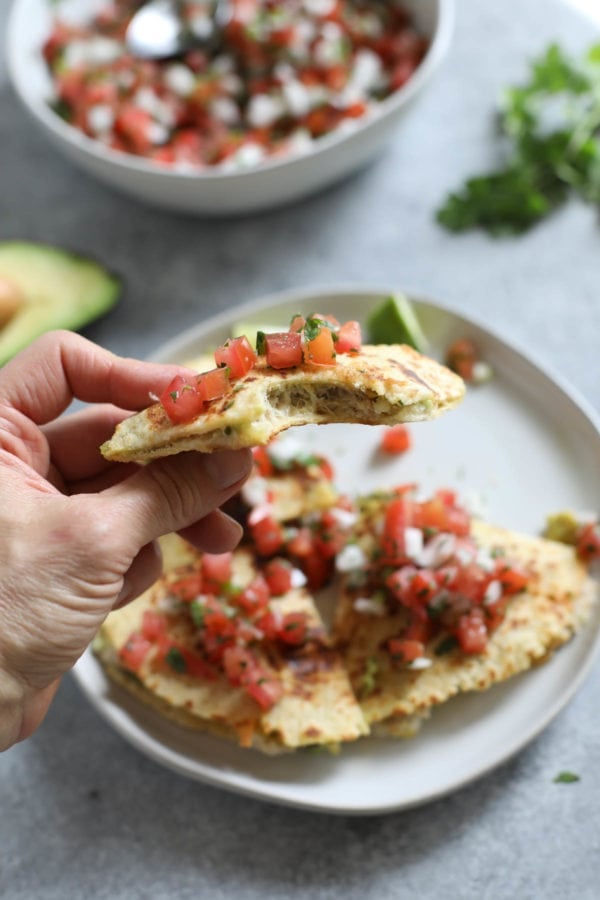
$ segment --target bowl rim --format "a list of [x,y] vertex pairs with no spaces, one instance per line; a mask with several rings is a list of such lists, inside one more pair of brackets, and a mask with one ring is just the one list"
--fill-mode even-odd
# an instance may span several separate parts
[[22,5],[32,0],[14,0],[9,13],[6,32],[5,51],[6,66],[9,80],[24,106],[34,118],[62,142],[99,162],[122,171],[155,177],[163,181],[200,182],[233,182],[245,179],[250,175],[264,175],[302,165],[365,133],[379,121],[389,118],[409,102],[426,83],[444,58],[449,48],[455,20],[455,0],[437,0],[437,21],[434,34],[425,56],[406,84],[383,100],[351,130],[337,129],[322,137],[310,152],[270,159],[245,169],[224,171],[219,168],[199,169],[174,169],[137,156],[105,147],[98,141],[89,137],[60,118],[40,94],[33,100],[21,79],[16,50],[21,46],[18,18]]

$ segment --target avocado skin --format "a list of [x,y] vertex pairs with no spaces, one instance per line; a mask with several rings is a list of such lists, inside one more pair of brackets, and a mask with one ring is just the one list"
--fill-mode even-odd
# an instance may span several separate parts
[[23,292],[25,303],[0,331],[0,367],[41,334],[54,329],[78,330],[109,311],[118,301],[122,287],[121,280],[96,261],[58,247],[35,242],[9,241],[0,243],[0,275],[14,282]]

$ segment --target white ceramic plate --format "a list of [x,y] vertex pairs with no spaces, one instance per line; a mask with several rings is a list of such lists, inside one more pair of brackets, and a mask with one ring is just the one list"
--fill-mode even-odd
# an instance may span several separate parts
[[[423,803],[460,787],[501,763],[534,738],[568,702],[592,665],[599,642],[600,611],[586,629],[547,664],[479,695],[463,695],[437,709],[416,739],[407,742],[368,738],[344,748],[338,757],[301,752],[271,759],[212,737],[180,728],[110,684],[89,651],[74,669],[77,680],[100,714],[133,745],[160,763],[194,779],[275,802],[332,813],[353,814],[385,813]],[[451,339],[465,335],[473,337],[496,372],[494,380],[469,392],[461,407],[435,422],[413,425],[413,450],[384,462],[374,456],[380,431],[364,426],[328,426],[299,428],[298,435],[308,448],[317,446],[333,460],[340,484],[361,491],[405,481],[418,481],[427,489],[445,485],[481,499],[486,517],[495,524],[537,534],[548,512],[564,508],[581,509],[600,508],[597,462],[600,451],[600,422],[556,375],[548,373],[522,352],[478,324],[436,304],[415,300],[416,309],[431,343],[431,355],[440,358]],[[392,291],[384,290],[327,290],[285,294],[217,316],[166,345],[153,356],[163,361],[184,361],[223,342],[235,321],[286,324],[293,313],[318,310],[345,319],[363,319],[371,306]]]

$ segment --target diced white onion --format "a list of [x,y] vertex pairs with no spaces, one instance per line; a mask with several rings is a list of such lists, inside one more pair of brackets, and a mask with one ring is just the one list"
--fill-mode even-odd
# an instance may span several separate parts
[[291,572],[291,584],[292,588],[299,588],[305,586],[307,582],[307,579],[305,575],[301,570],[297,568],[293,568]]
[[293,115],[297,117],[301,117],[305,115],[310,111],[311,105],[311,100],[310,95],[306,87],[298,79],[288,79],[282,85],[282,96],[288,110]]
[[350,572],[354,570],[363,568],[367,564],[367,559],[361,547],[356,544],[349,544],[336,555],[335,562],[336,570],[340,572]]
[[382,72],[382,62],[380,57],[372,51],[363,47],[356,54],[349,81],[352,87],[359,90],[364,94],[377,87],[380,81]]
[[300,440],[292,434],[288,433],[281,437],[269,447],[269,454],[275,465],[285,465],[293,461],[304,449]]
[[418,559],[423,550],[424,541],[423,540],[423,533],[420,528],[410,527],[404,528],[404,537],[405,551],[407,556],[414,560]]
[[454,555],[456,548],[456,539],[454,535],[447,533],[440,533],[433,536],[424,546],[415,561],[419,565],[425,568],[438,568],[448,561]]
[[352,510],[348,510],[337,507],[334,507],[328,510],[329,514],[335,521],[338,524],[343,528],[351,528],[358,520],[358,514]]
[[418,657],[413,660],[407,664],[407,668],[414,670],[423,670],[429,668],[432,664],[432,660],[426,657]]
[[97,135],[104,134],[110,131],[114,123],[115,117],[113,109],[107,104],[97,104],[90,107],[87,112],[87,119],[90,129]]
[[242,499],[248,506],[253,507],[263,506],[269,502],[270,498],[270,493],[268,483],[262,476],[257,475],[251,477],[243,486],[241,490]]
[[320,17],[324,17],[332,13],[335,8],[335,0],[303,0],[303,4],[304,8],[309,15]]
[[178,96],[185,97],[192,93],[196,84],[196,77],[190,68],[180,63],[168,66],[164,73],[164,81],[166,86],[174,93]]
[[488,550],[484,548],[479,548],[477,552],[476,559],[477,565],[486,572],[493,572],[496,568],[494,559]]
[[280,98],[265,94],[256,94],[250,98],[246,112],[246,117],[248,122],[251,126],[256,128],[267,127],[271,125],[279,118],[285,110],[282,102]]
[[247,143],[238,149],[231,158],[231,162],[238,168],[250,168],[260,163],[264,159],[266,150],[258,144],[254,143]]
[[215,118],[221,122],[228,125],[233,125],[240,121],[240,112],[237,103],[230,98],[226,97],[217,97],[211,104],[211,111]]
[[374,598],[362,597],[354,599],[353,608],[360,613],[382,617],[385,613],[385,607],[384,603]]
[[483,603],[486,605],[490,605],[495,603],[502,597],[503,590],[501,582],[497,580],[492,580],[487,587],[483,599]]

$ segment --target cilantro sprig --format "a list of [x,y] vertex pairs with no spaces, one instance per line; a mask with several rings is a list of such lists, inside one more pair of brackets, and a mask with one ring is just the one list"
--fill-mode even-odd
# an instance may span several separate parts
[[451,231],[460,232],[478,226],[495,236],[522,234],[553,212],[574,192],[588,202],[600,205],[600,44],[591,47],[580,62],[569,58],[558,45],[552,44],[541,57],[532,62],[530,80],[524,85],[507,88],[500,114],[500,129],[509,148],[504,168],[468,179],[461,190],[450,194],[437,213],[437,221]]

